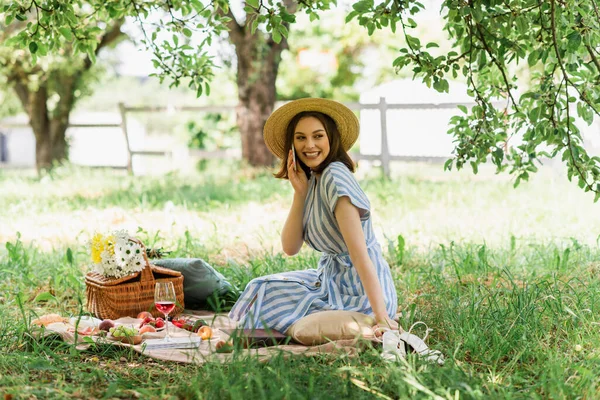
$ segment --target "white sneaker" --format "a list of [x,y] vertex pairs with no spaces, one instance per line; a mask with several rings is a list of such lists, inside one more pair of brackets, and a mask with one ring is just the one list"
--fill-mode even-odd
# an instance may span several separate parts
[[[407,345],[407,350],[415,352],[422,358],[430,362],[436,362],[440,365],[444,365],[444,355],[439,351],[429,349],[425,341],[429,333],[432,329],[428,328],[426,324],[420,321],[412,325],[408,332],[404,332],[399,335],[399,339]],[[414,327],[419,324],[422,324],[426,326],[426,333],[423,339],[422,339],[415,335],[410,333]]]

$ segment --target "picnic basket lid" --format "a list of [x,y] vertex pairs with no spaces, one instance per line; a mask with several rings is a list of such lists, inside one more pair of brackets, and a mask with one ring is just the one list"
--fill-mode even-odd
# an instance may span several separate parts
[[142,271],[140,271],[118,278],[106,277],[96,272],[89,272],[85,278],[86,282],[102,286],[115,286],[124,283],[138,280],[143,281],[165,278],[176,278],[182,276],[181,272],[157,266],[151,264],[147,264]]

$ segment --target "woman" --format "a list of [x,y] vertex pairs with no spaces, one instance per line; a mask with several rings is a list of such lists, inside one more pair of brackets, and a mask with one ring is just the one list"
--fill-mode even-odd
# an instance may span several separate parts
[[281,160],[281,170],[274,176],[289,180],[294,190],[293,202],[281,235],[283,251],[290,256],[298,253],[304,242],[323,254],[316,269],[289,272],[257,278],[250,282],[229,314],[245,328],[268,328],[284,332],[295,322],[306,315],[325,310],[350,310],[373,316],[379,326],[398,329],[398,325],[393,319],[397,309],[397,296],[389,267],[382,255],[381,248],[373,233],[369,201],[353,176],[354,165],[347,152],[359,137],[359,122],[352,111],[343,105],[334,101],[316,98],[308,98],[290,102],[273,112],[265,124],[264,139],[269,150]]

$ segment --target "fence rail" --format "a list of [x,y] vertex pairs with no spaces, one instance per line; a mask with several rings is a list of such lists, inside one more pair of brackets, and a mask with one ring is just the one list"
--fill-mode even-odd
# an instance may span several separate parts
[[[376,155],[352,154],[354,160],[380,161],[385,176],[390,176],[390,161],[417,161],[436,162],[445,161],[447,157],[413,156],[390,155],[387,127],[387,110],[441,109],[456,109],[458,105],[472,106],[472,103],[411,103],[405,104],[387,103],[385,98],[381,97],[378,103],[365,104],[353,102],[344,104],[352,110],[359,112],[363,110],[379,110],[381,131],[381,153]],[[69,124],[69,128],[121,128],[127,148],[127,165],[119,168],[126,168],[129,173],[133,173],[132,158],[136,155],[171,156],[172,150],[132,150],[127,125],[127,118],[129,113],[155,112],[194,112],[223,113],[235,111],[236,106],[229,105],[207,106],[128,106],[119,102],[118,107],[121,119],[121,123],[91,124]],[[208,151],[200,150],[191,150],[190,155],[200,158],[211,159],[218,159],[229,158],[240,153],[227,150]],[[0,128],[20,128],[30,126],[27,124],[4,123],[0,120]]]

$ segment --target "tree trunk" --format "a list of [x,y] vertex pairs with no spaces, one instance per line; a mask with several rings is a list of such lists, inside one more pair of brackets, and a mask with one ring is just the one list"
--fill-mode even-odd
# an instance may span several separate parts
[[[236,110],[238,126],[241,134],[242,148],[242,157],[254,166],[268,166],[273,164],[274,158],[264,143],[263,136],[263,128],[266,121],[273,110],[276,97],[276,89],[275,84],[277,75],[279,58],[281,51],[280,46],[270,47],[265,43],[260,43],[257,39],[240,45],[236,45],[237,61],[237,81],[239,102]],[[259,47],[268,47],[262,51],[267,52],[267,57],[257,55]]]
[[[23,63],[19,61],[11,66],[8,76],[8,81],[14,84],[15,91],[29,117],[29,121],[36,140],[36,167],[39,172],[52,168],[53,164],[68,159],[68,146],[66,140],[66,131],[69,125],[69,117],[75,103],[75,91],[79,81],[91,67],[93,63],[88,55],[82,61],[82,65],[71,72],[67,72],[59,70],[49,74],[45,73],[39,65],[31,70],[23,67]],[[104,47],[119,39],[122,35],[120,28],[124,21],[118,19],[105,32],[95,50],[96,55]],[[54,90],[53,95],[58,95],[58,101],[53,111],[48,109],[48,100],[50,96],[48,89],[49,81]],[[39,85],[37,91],[31,91],[29,84],[33,81]]]
[[[270,35],[257,30],[253,35],[249,26],[240,25],[229,9],[229,16],[231,20],[229,24],[229,37],[231,42],[235,47],[237,59],[237,69],[238,105],[236,109],[237,123],[241,134],[242,156],[252,166],[271,166],[275,158],[264,144],[263,133],[264,124],[272,112],[276,101],[276,81],[282,51],[287,48],[287,40],[284,36],[279,43],[275,43]],[[290,0],[284,0],[288,13],[295,13],[297,8],[297,2]]]
[[15,85],[15,89],[29,117],[29,123],[33,131],[36,141],[36,167],[39,173],[43,170],[51,169],[54,164],[66,160],[68,155],[65,133],[69,122],[69,115],[73,104],[73,86],[75,78],[74,76],[69,85],[66,81],[64,87],[65,93],[62,93],[54,113],[51,118],[48,109],[48,92],[46,84],[42,83],[36,92],[28,92],[24,83],[19,83]]

